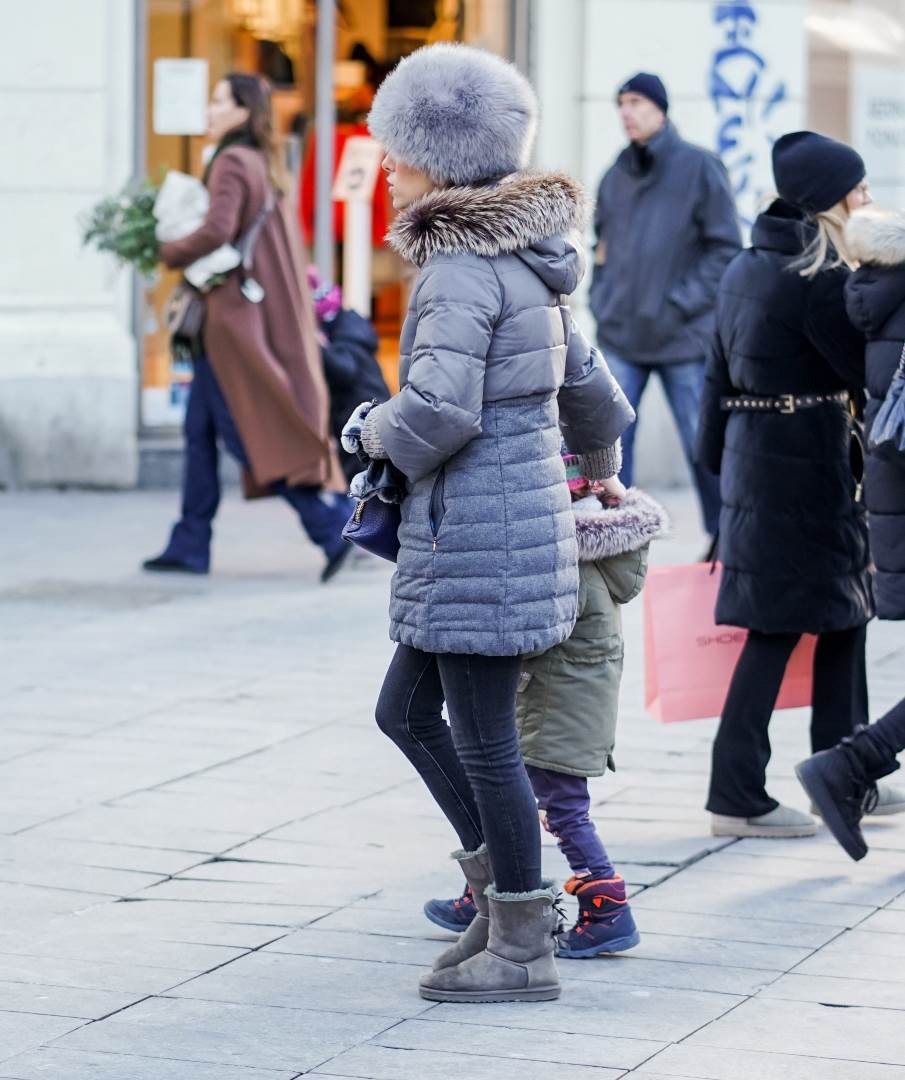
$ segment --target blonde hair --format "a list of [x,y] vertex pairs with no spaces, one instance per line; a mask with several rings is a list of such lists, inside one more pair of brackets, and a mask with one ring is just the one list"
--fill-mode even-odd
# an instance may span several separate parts
[[[817,234],[804,250],[799,259],[792,263],[790,269],[797,270],[800,276],[811,279],[824,269],[833,269],[843,265],[851,267],[853,263],[845,237],[845,227],[850,215],[845,200],[841,200],[827,211],[820,212],[813,216],[813,221],[816,226]],[[835,257],[830,259],[831,251]]]

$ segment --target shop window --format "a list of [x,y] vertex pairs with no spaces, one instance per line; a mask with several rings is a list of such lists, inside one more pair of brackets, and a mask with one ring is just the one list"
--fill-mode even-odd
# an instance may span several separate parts
[[[145,44],[147,64],[145,158],[148,175],[156,177],[173,168],[201,175],[205,137],[161,135],[153,130],[153,63],[160,58],[202,58],[208,62],[211,84],[231,69],[263,74],[272,82],[276,127],[286,140],[288,159],[294,182],[293,198],[303,235],[313,213],[313,199],[303,182],[314,175],[311,162],[314,103],[317,4],[314,0],[145,0],[146,16]],[[429,42],[461,39],[507,54],[513,0],[345,0],[337,6],[337,50],[334,82],[340,139],[364,119],[378,82],[400,57]],[[181,422],[191,376],[190,367],[174,365],[161,322],[162,307],[178,276],[165,271],[146,295],[142,340],[142,426],[147,429],[172,428]],[[395,376],[396,342],[404,304],[405,268],[381,243],[390,208],[381,206],[375,216],[377,227],[373,268],[374,319],[381,337],[381,359],[391,383]],[[338,219],[337,243],[341,243],[341,223]]]

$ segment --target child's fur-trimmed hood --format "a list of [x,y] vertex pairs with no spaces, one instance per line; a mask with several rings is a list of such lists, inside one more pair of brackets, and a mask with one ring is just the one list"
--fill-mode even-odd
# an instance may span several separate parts
[[610,557],[640,550],[652,541],[668,532],[669,520],[665,510],[652,498],[636,488],[631,488],[618,506],[605,508],[594,495],[573,503],[580,562],[593,562]]
[[877,208],[869,207],[854,212],[846,225],[845,236],[850,256],[859,263],[883,266],[897,266],[905,262],[905,213],[881,210]]
[[[564,238],[581,232],[586,216],[587,204],[584,188],[565,173],[515,173],[494,185],[439,188],[422,197],[399,214],[388,235],[389,243],[401,257],[419,266],[436,254],[470,254],[488,258],[516,252],[522,253],[553,238]],[[569,247],[581,251],[581,238],[576,235]]]

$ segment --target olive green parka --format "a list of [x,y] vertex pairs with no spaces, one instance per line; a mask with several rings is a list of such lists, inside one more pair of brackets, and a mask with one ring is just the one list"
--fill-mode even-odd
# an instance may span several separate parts
[[653,499],[633,488],[618,507],[606,508],[593,496],[574,503],[580,574],[577,623],[570,637],[561,644],[525,660],[518,696],[518,721],[521,750],[527,765],[583,777],[598,776],[615,767],[613,756],[624,650],[620,607],[640,594],[647,572],[649,542],[668,528],[665,512]]

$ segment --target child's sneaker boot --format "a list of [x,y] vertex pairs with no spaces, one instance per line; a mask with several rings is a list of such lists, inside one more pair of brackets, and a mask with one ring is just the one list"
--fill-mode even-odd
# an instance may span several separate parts
[[451,899],[432,899],[426,902],[423,909],[426,916],[432,923],[448,931],[455,933],[460,933],[466,930],[477,914],[472,891],[470,886],[466,885],[465,889],[460,897]]
[[566,892],[577,897],[579,905],[578,920],[573,928],[557,938],[557,953],[560,958],[591,958],[601,954],[623,952],[640,944],[640,937],[626,897],[624,880],[618,875],[611,879],[582,878],[573,876],[564,886]]

